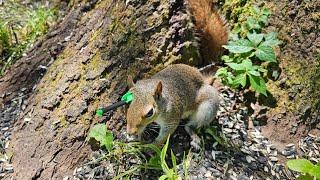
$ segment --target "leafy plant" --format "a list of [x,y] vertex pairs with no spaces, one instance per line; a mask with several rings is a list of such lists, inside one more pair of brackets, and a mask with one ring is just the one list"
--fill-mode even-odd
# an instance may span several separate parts
[[114,141],[114,138],[112,133],[108,131],[105,124],[96,124],[91,130],[88,136],[89,140],[91,138],[93,138],[99,142],[101,147],[105,147],[109,152],[112,150]]
[[277,63],[275,51],[274,50],[281,42],[277,39],[277,35],[275,32],[267,33],[262,33],[262,29],[267,23],[267,18],[270,13],[268,9],[264,9],[260,10],[258,7],[253,7],[252,13],[253,15],[248,17],[244,23],[236,25],[230,40],[227,45],[223,46],[225,48],[230,52],[229,55],[222,56],[222,59],[227,66],[219,69],[216,74],[222,81],[224,83],[234,88],[247,88],[249,87],[253,90],[266,96],[267,96],[267,89],[265,79],[268,71],[265,68],[268,63]]
[[[158,179],[163,180],[173,180],[182,179],[177,172],[177,162],[176,157],[171,149],[171,158],[172,168],[170,168],[166,161],[166,156],[168,148],[169,142],[169,136],[166,143],[161,150],[156,146],[152,144],[141,144],[137,142],[124,143],[114,140],[112,133],[108,131],[105,124],[96,124],[90,131],[87,140],[90,140],[91,137],[99,142],[101,147],[105,147],[109,152],[99,160],[106,158],[122,159],[123,154],[130,154],[141,160],[144,163],[134,165],[128,170],[124,172],[119,174],[112,179],[120,179],[124,177],[129,177],[139,169],[145,169],[162,170],[164,174]],[[155,154],[148,161],[143,154],[143,150],[152,150]],[[189,160],[189,155],[186,161],[184,157],[183,165],[185,169],[185,179],[188,179],[187,169],[189,165],[187,160]]]
[[228,143],[226,138],[224,134],[220,131],[219,132],[216,128],[216,126],[212,126],[207,128],[206,128],[205,132],[210,135],[214,138],[216,142],[224,147],[228,147]]
[[302,173],[304,175],[299,176],[299,179],[311,180],[313,179],[312,176],[318,179],[320,179],[320,162],[319,162],[315,165],[308,160],[306,159],[295,159],[293,160],[289,160],[287,161],[287,165],[291,170]]

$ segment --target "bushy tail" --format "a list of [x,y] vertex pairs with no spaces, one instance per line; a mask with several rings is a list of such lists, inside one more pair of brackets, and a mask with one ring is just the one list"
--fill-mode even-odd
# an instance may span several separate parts
[[208,47],[207,49],[208,51],[212,51],[213,53],[216,57],[220,55],[223,51],[222,45],[226,44],[228,40],[228,33],[229,33],[227,25],[225,21],[220,16],[217,11],[213,10],[212,5],[212,0],[187,0],[190,9],[192,14],[195,19],[196,27],[199,32],[200,30],[201,36],[202,34],[203,45]]

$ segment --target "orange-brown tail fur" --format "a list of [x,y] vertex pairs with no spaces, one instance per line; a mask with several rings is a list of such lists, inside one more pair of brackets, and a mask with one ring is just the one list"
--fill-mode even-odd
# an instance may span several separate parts
[[212,0],[187,0],[192,14],[195,19],[196,29],[201,32],[202,38],[202,48],[205,48],[208,54],[212,55],[215,57],[220,56],[223,51],[222,45],[226,44],[228,40],[228,28],[225,21],[221,18],[219,14],[212,8]]

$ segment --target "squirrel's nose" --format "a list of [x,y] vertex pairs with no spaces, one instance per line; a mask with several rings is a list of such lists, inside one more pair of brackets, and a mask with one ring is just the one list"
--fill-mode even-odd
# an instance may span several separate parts
[[127,132],[129,135],[133,135],[137,134],[137,130],[139,129],[135,128],[127,128]]

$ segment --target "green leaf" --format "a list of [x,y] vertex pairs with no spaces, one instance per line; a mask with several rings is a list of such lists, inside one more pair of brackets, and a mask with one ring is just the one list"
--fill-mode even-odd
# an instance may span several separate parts
[[249,30],[256,29],[261,29],[261,27],[257,21],[256,19],[255,19],[251,16],[250,15],[247,19],[246,24],[248,26]]
[[260,66],[254,66],[254,69],[256,69],[261,72],[264,73],[269,72],[267,70]]
[[232,41],[238,41],[239,39],[239,35],[238,35],[241,31],[241,27],[239,24],[232,30],[236,33],[230,33],[229,35],[229,39]]
[[159,179],[160,180],[164,180],[168,179],[168,176],[166,174],[162,175]]
[[273,40],[277,39],[277,35],[279,35],[275,32],[269,32],[269,33],[265,35],[265,40]]
[[262,77],[254,76],[249,74],[249,78],[251,86],[253,89],[253,90],[266,96],[267,96],[266,87],[264,79]]
[[239,71],[241,70],[245,70],[246,69],[244,65],[243,64],[231,63],[226,63],[226,65],[227,65],[232,69]]
[[262,14],[267,15],[267,16],[270,15],[271,11],[267,8],[263,8],[262,10]]
[[222,46],[227,49],[232,53],[244,53],[249,52],[253,49],[253,45],[249,40],[245,39],[241,39],[239,40],[234,42],[230,42],[229,45]]
[[233,58],[229,57],[231,56],[224,55],[220,58],[225,62],[228,63],[229,62],[233,62],[234,61]]
[[155,167],[161,167],[161,161],[160,156],[153,156],[149,159],[148,164],[148,166]]
[[320,179],[320,166],[314,166],[311,170],[310,168],[309,174],[317,178],[318,179]]
[[260,8],[256,6],[253,6],[252,9],[254,14],[260,14]]
[[113,146],[113,139],[114,141],[113,135],[112,133],[108,131],[105,124],[96,124],[90,131],[88,138],[93,138],[97,140],[100,144],[101,147],[105,146],[108,151],[111,151]]
[[246,70],[248,70],[253,69],[252,62],[250,59],[245,59],[245,61],[244,59],[242,63],[241,63]]
[[260,72],[253,70],[248,71],[249,74],[256,76],[260,76]]
[[254,32],[255,33],[248,33],[247,36],[250,41],[256,46],[258,46],[258,45],[262,40],[264,36],[263,34],[258,34]]
[[216,73],[215,76],[221,77],[222,76],[226,75],[227,73],[228,72],[226,67],[221,67],[223,68],[219,68]]
[[173,168],[175,171],[176,174],[177,172],[176,171],[176,167],[177,163],[176,162],[176,158],[172,150],[171,151],[171,157]]
[[292,160],[288,160],[286,164],[287,164],[287,165],[291,170],[296,171],[302,173],[309,173],[309,172],[313,167],[314,169],[314,166],[309,160],[305,159],[294,159]]
[[280,41],[276,39],[269,39],[271,40],[267,40],[261,43],[261,46],[266,46],[275,47],[281,44],[281,41]]
[[235,84],[241,84],[242,87],[245,87],[246,85],[247,77],[246,73],[242,73],[238,75],[234,81]]
[[217,131],[214,127],[210,127],[206,129],[205,128],[205,132],[211,135],[215,140],[215,141],[219,143],[219,144],[224,146],[225,144],[222,138],[218,135]]
[[296,179],[299,180],[313,180],[313,177],[308,174],[304,174],[306,175],[301,175]]
[[227,79],[227,83],[229,84],[233,84],[233,80],[231,75],[229,75],[225,78]]
[[276,60],[276,56],[273,49],[271,48],[273,47],[268,46],[264,46],[260,45],[257,49],[257,52],[256,50],[255,54],[260,60],[264,61],[277,62]]
[[259,19],[261,23],[262,21],[263,25],[266,25],[268,22],[268,16],[266,15],[262,15]]
[[166,143],[163,147],[161,151],[161,157],[160,155],[161,159],[161,166],[164,172],[167,174],[170,169],[169,168],[165,160],[166,155],[169,143],[169,140],[170,136],[168,136]]

